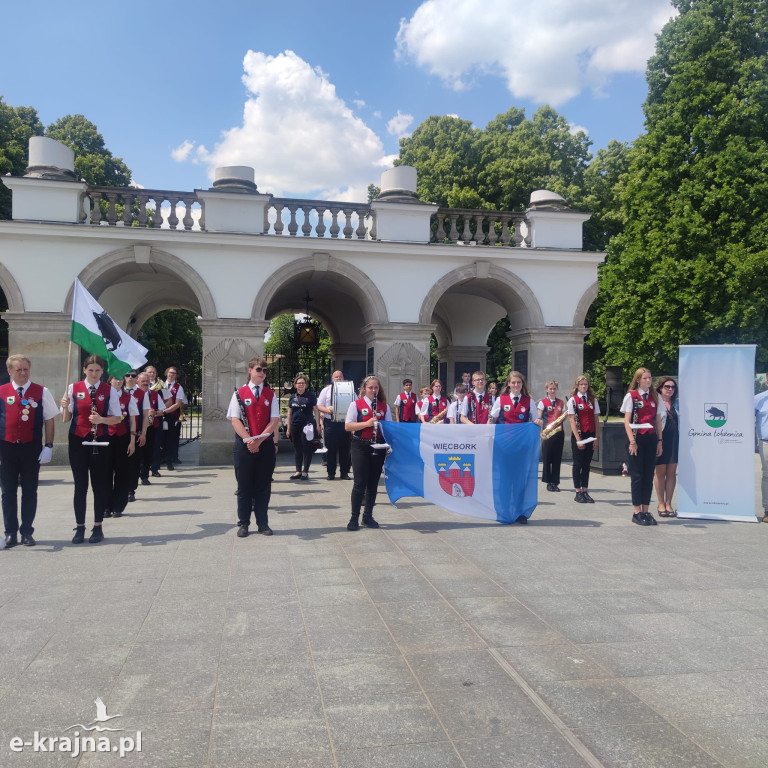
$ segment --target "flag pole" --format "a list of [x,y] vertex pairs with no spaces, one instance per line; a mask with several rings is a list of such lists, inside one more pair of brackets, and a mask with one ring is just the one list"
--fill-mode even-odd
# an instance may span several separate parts
[[[70,337],[67,364],[67,370],[65,382],[65,397],[67,391],[70,375],[71,357],[72,345],[72,341]],[[64,412],[62,408],[62,422],[64,422]]]

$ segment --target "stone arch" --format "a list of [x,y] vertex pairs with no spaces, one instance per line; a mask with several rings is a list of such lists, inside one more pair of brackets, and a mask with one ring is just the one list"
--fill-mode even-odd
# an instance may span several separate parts
[[596,280],[583,294],[579,302],[575,311],[572,323],[574,327],[583,327],[587,313],[590,307],[597,297],[598,293],[598,283]]
[[[419,322],[425,324],[432,322],[432,318],[439,301],[451,288],[471,280],[485,280],[500,285],[504,290],[494,292],[494,299],[504,307],[508,314],[522,313],[523,324],[527,327],[540,327],[544,325],[543,313],[536,295],[526,282],[508,270],[486,263],[475,262],[458,268],[441,277],[432,287],[425,297],[420,311]],[[486,290],[478,290],[478,295],[486,295],[490,292]]]
[[[364,318],[364,324],[381,323],[388,323],[388,315],[385,302],[378,288],[364,272],[350,263],[325,253],[316,253],[311,256],[299,259],[281,267],[265,280],[255,298],[251,313],[252,320],[265,320],[270,310],[270,304],[282,288],[304,275],[329,275],[333,282],[357,299]],[[317,314],[329,330],[333,325],[330,313],[326,310],[313,308],[313,314]]]
[[[121,248],[103,255],[92,262],[81,271],[78,278],[96,299],[107,289],[122,278],[158,273],[172,276],[191,293],[187,298],[188,308],[198,312],[205,319],[215,319],[217,315],[215,302],[209,289],[202,277],[187,263],[173,254],[158,249],[139,246],[132,248]],[[156,302],[139,303],[136,310],[137,322],[136,331],[145,320],[157,311],[175,305],[169,301],[166,307]],[[71,313],[74,289],[72,285],[67,294],[63,311],[66,315]]]
[[23,296],[15,279],[9,270],[0,261],[0,287],[5,295],[8,305],[8,312],[13,313],[23,313],[25,310]]

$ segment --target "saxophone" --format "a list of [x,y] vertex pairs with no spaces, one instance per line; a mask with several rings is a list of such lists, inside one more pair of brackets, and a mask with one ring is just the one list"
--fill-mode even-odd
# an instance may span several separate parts
[[541,433],[541,440],[547,440],[557,433],[562,431],[564,422],[568,416],[567,409],[563,405],[563,413],[545,426]]
[[448,408],[447,407],[430,419],[428,423],[433,424],[437,423],[443,420],[444,417],[447,412]]

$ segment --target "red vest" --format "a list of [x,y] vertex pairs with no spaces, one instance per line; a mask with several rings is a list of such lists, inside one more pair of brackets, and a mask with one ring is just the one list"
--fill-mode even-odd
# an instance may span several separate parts
[[[170,396],[170,405],[174,405],[176,402],[176,396],[180,388],[179,382],[174,382],[168,389]],[[171,413],[166,416],[166,419],[170,421],[177,421],[180,415],[179,410],[177,409]]]
[[468,402],[467,410],[469,420],[475,424],[487,424],[490,413],[491,405],[491,398],[489,393],[485,392],[479,402],[474,393],[471,392],[467,394]]
[[556,398],[553,400],[549,398],[543,398],[542,401],[544,408],[542,413],[543,427],[555,420],[562,414],[564,407],[564,401]]
[[[426,418],[428,423],[433,418],[443,411],[447,409],[448,403],[447,399],[441,396],[439,399],[434,398],[431,394],[427,399],[428,403]],[[447,412],[444,417],[436,423],[447,422]]]
[[[373,409],[363,397],[354,401],[358,412],[357,419],[358,422],[368,421],[373,415]],[[369,440],[373,438],[373,427],[368,427],[354,433],[356,437]],[[386,404],[377,400],[376,418],[380,421],[384,421],[386,414]],[[379,430],[379,442],[383,441],[381,437],[381,433]]]
[[[84,438],[92,434],[92,426],[89,420],[92,403],[88,386],[84,380],[74,382],[72,394],[74,411],[70,427],[70,433],[74,433],[77,437]],[[108,384],[101,382],[96,386],[96,410],[102,416],[108,416],[110,397],[113,388]],[[108,425],[98,424],[96,434],[97,439],[104,439],[109,435]]]
[[580,434],[595,434],[595,422],[594,403],[588,400],[586,407],[584,404],[579,393],[574,396],[575,408]]
[[401,422],[408,422],[410,423],[418,421],[416,414],[416,409],[417,397],[415,393],[406,393],[404,390],[399,396],[399,417]]
[[[631,390],[630,393],[632,400],[633,410],[632,423],[643,423],[655,425],[657,411],[657,407],[650,392],[648,394],[648,400],[644,401],[642,395],[636,390]],[[652,430],[646,429],[641,431],[652,435]]]
[[500,423],[511,424],[518,424],[533,420],[531,409],[532,402],[530,397],[521,395],[516,408],[512,396],[506,394],[499,397],[500,408],[499,411],[499,419]]
[[122,419],[118,424],[108,426],[110,436],[123,436],[129,431],[129,423],[130,417],[128,413],[128,406],[133,395],[132,393],[126,392],[122,392],[119,397]]
[[[157,416],[160,392],[156,390],[148,390],[150,405],[151,409],[155,410],[156,414],[151,425],[150,423],[149,428],[159,429],[162,420]],[[140,424],[140,428],[143,429],[143,419],[148,418],[142,407],[143,403],[143,398],[144,392],[141,390],[137,390],[142,396],[138,404],[142,420]]]
[[41,442],[43,433],[43,386],[30,382],[23,399],[19,398],[17,390],[11,382],[0,386],[0,438],[11,443],[29,443],[34,441]]
[[253,391],[248,384],[238,389],[238,394],[243,405],[248,421],[248,430],[250,436],[255,436],[263,434],[271,419],[271,406],[274,396],[274,392],[262,384],[259,400],[254,397]]

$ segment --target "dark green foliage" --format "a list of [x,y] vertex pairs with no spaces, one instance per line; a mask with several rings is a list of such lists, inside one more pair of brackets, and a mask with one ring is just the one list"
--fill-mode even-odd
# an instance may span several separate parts
[[768,361],[768,15],[768,4],[753,0],[677,0],[680,15],[667,24],[660,36],[648,69],[649,94],[645,106],[647,133],[636,141],[629,170],[618,191],[624,230],[610,242],[608,263],[600,270],[600,309],[591,343],[603,346],[605,363],[622,365],[627,372],[642,364],[669,372],[676,370],[679,344],[757,343],[759,364]]
[[180,379],[187,392],[200,391],[202,383],[202,333],[197,323],[195,313],[187,310],[173,309],[159,312],[147,320],[138,333],[137,340],[148,349],[148,361],[157,368],[158,375],[162,378],[167,367],[172,366],[177,367]]
[[[0,95],[0,177],[9,173],[15,176],[24,175],[27,166],[28,146],[29,139],[33,136],[39,136],[43,134],[43,126],[34,108],[28,107],[13,107],[6,105]],[[0,182],[0,219],[11,219],[11,191]]]

